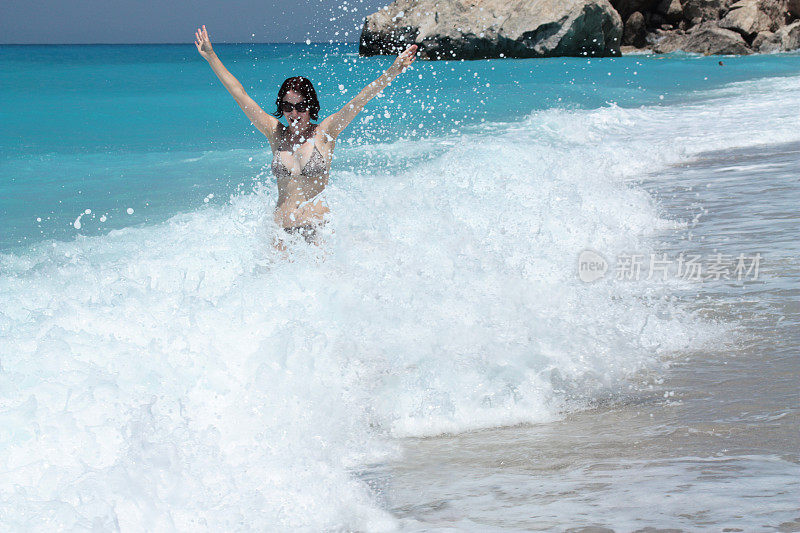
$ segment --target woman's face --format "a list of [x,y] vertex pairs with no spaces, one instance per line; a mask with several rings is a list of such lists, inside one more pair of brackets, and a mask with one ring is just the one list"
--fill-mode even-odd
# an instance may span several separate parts
[[286,102],[290,104],[298,104],[302,102],[306,102],[305,110],[301,112],[294,108],[287,112],[281,105],[284,116],[286,116],[289,126],[292,130],[300,132],[304,131],[310,122],[310,111],[308,107],[311,104],[299,93],[290,89],[282,99],[282,103]]

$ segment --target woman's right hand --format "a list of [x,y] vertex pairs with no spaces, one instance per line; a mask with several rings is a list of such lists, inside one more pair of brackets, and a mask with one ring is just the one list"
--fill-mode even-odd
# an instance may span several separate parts
[[208,60],[214,53],[208,35],[205,25],[203,25],[202,28],[197,28],[195,35],[195,44],[199,53],[204,59]]

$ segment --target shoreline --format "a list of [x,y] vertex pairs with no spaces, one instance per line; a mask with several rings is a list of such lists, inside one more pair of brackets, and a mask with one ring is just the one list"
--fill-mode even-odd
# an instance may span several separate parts
[[[795,265],[747,288],[702,287],[697,295],[691,289],[678,297],[694,307],[737,325],[736,334],[718,347],[676,354],[668,359],[669,370],[638,376],[636,392],[617,395],[551,423],[495,428],[453,435],[402,439],[403,458],[368,470],[389,509],[409,532],[455,522],[468,531],[491,525],[498,529],[555,529],[597,527],[626,531],[648,527],[698,529],[738,528],[750,531],[772,531],[785,527],[800,527],[792,496],[800,490],[800,452],[795,444],[800,412],[791,376],[800,373],[795,356],[798,339],[791,331],[800,324],[800,312],[780,320],[760,310],[764,299],[791,308],[792,293],[781,285],[800,282],[800,270]],[[800,142],[702,153],[691,162],[662,171],[646,180],[645,188],[657,191],[672,219],[687,210],[712,209],[696,226],[673,232],[666,250],[692,248],[681,235],[695,232],[695,251],[716,246],[702,238],[716,236],[717,215],[746,200],[747,191],[716,205],[701,197],[702,204],[692,208],[693,194],[681,184],[686,179],[700,189],[722,174],[728,182],[750,179],[756,164],[770,169],[770,187],[784,182],[781,168],[789,172],[800,159]],[[781,213],[764,215],[759,224],[747,226],[749,233],[760,234],[759,226],[773,227],[768,219]],[[431,471],[441,472],[439,484],[425,484],[425,475]],[[726,185],[726,192],[736,191],[736,184]],[[748,212],[740,222],[753,222]]]

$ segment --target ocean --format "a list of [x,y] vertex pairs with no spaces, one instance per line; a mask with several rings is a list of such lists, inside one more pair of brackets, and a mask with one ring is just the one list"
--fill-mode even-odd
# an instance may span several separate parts
[[[418,62],[372,102],[339,138],[326,195],[332,214],[319,247],[292,241],[286,254],[274,250],[276,190],[267,140],[252,127],[191,43],[175,45],[0,46],[0,368],[0,524],[7,530],[475,531],[800,530],[800,227],[800,54],[729,57],[629,55],[624,57]],[[304,74],[316,85],[324,115],[336,111],[392,62],[390,57],[359,58],[356,44],[214,45],[222,61],[268,113],[283,78]]]

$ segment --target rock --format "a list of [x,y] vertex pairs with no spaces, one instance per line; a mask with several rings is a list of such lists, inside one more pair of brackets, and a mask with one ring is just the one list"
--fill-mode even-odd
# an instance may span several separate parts
[[693,29],[689,33],[683,34],[676,32],[658,32],[651,37],[653,44],[653,50],[658,53],[668,53],[680,50],[693,53],[700,53],[706,55],[734,54],[743,55],[752,53],[741,35],[731,30],[720,28],[711,23],[706,23]]
[[660,54],[663,53],[671,53],[683,49],[686,39],[686,35],[680,34],[676,32],[669,32],[657,31],[656,33],[648,35],[648,41],[651,43],[653,51]]
[[698,25],[706,21],[714,21],[719,20],[724,9],[724,0],[683,0],[682,5],[685,20],[692,21],[692,25]]
[[754,39],[752,45],[753,50],[762,53],[769,53],[781,51],[791,51],[800,48],[800,21],[796,21],[791,24],[780,28],[774,32],[765,31],[759,33]]
[[753,41],[753,50],[762,54],[767,54],[774,52],[797,50],[800,46],[800,20],[781,28],[774,32],[768,31],[760,32]]
[[[789,50],[800,45],[795,37],[800,30],[795,30],[794,22],[789,27],[785,24],[800,17],[800,0],[659,0],[655,5],[650,4],[652,10],[640,11],[644,19],[645,46],[650,46],[656,53],[666,53],[678,50],[707,54],[745,54],[755,51]],[[621,8],[643,0],[612,0],[612,4]],[[632,44],[633,31],[629,31],[626,24],[626,44]],[[748,43],[753,43],[752,50]]]
[[669,24],[674,25],[678,24],[683,17],[683,9],[679,0],[662,0],[657,7],[657,11],[666,19]]
[[632,14],[627,20],[624,25],[623,40],[623,45],[631,45],[637,47],[641,47],[645,46],[645,20],[643,14],[637,11]]
[[700,53],[707,55],[744,55],[752,53],[742,36],[736,32],[709,24],[699,26],[687,35],[681,49],[687,52]]
[[778,51],[780,50],[780,38],[775,36],[774,32],[766,31],[762,31],[757,34],[752,43],[752,49],[760,53],[768,53]]
[[743,35],[746,39],[751,38],[760,32],[774,30],[777,26],[765,12],[760,7],[758,0],[740,0],[731,6],[731,10],[719,21],[719,27],[729,29],[737,32]]
[[421,57],[428,59],[475,59],[496,57],[603,56],[618,56],[622,35],[622,20],[607,0],[518,0],[512,3],[501,0],[395,0],[392,4],[367,17],[360,39],[359,54],[366,56],[394,53],[411,44],[419,44]]
[[[793,18],[791,14],[791,4],[793,0],[759,0],[759,9],[768,16],[773,23],[773,28],[783,26]],[[799,4],[800,4],[800,0],[794,0]]]
[[800,20],[798,20],[789,25],[780,28],[774,33],[779,43],[779,50],[784,51],[792,51],[800,48]]
[[789,8],[787,0],[740,0],[731,6],[730,10],[719,22],[720,27],[739,32],[747,38],[763,31],[774,31],[785,25]]

